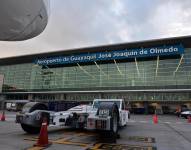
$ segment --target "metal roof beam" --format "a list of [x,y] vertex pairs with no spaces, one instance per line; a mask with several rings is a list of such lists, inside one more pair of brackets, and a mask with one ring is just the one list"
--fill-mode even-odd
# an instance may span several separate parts
[[121,75],[123,76],[124,75],[121,71],[118,65],[117,64],[116,60],[114,58],[114,62],[116,66],[118,71],[120,74]]
[[155,74],[157,78],[158,70],[159,62],[160,60],[158,55],[157,57],[157,61]]
[[109,78],[109,75],[106,74],[97,63],[95,60],[94,62],[96,66],[103,74]]
[[77,63],[78,67],[86,74],[94,79],[96,78],[88,72],[81,66],[80,67],[79,63]]
[[174,77],[179,68],[182,63],[182,62],[184,55],[185,54],[182,54],[178,65],[176,69],[173,73]]
[[140,76],[140,73],[137,60],[135,56],[135,61],[137,72],[138,76]]

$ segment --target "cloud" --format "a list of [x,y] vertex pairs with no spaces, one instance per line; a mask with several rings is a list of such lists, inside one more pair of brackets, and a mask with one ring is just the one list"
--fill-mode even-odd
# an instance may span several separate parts
[[151,1],[145,0],[134,1],[130,0],[99,0],[95,1],[81,0],[75,1],[77,0],[51,0],[51,12],[48,25],[44,32],[39,36],[29,40],[21,42],[0,42],[0,47],[1,57],[5,57],[13,55],[19,55],[43,52],[76,48],[107,44],[127,42],[157,38],[161,38],[173,36],[181,36],[191,34],[191,23],[190,19],[191,15],[190,0],[186,0],[182,1],[178,0],[155,0]]

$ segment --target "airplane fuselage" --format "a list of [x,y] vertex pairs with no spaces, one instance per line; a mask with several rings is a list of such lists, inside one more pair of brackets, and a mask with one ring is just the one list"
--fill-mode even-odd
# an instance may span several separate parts
[[49,6],[49,0],[2,0],[0,3],[0,40],[5,41],[15,41],[26,40],[34,37],[40,34],[45,28],[47,24],[48,20],[48,13],[49,9],[48,4]]

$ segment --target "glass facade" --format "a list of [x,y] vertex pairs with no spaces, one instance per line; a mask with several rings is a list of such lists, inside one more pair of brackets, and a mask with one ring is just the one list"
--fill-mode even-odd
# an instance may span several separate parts
[[[98,62],[94,63],[96,64],[86,65],[77,64],[73,66],[50,68],[43,68],[39,66],[32,63],[19,64],[3,66],[0,66],[0,74],[4,74],[4,79],[3,92],[26,91],[26,92],[35,91],[72,91],[91,90],[112,89],[116,90],[121,89],[156,89],[162,87],[175,88],[190,88],[191,84],[191,49],[186,47],[184,55],[183,55],[178,58],[170,59],[162,59],[159,57],[155,59],[151,60],[143,61],[136,60],[129,62],[118,62],[116,59],[116,64],[114,61],[106,64],[101,64]],[[146,101],[149,100],[178,100],[180,99],[185,100],[189,100],[191,96],[188,92],[187,94],[181,93],[143,93],[139,92],[139,93],[115,94],[103,94],[102,97],[109,98],[115,98],[122,97],[128,100]],[[100,96],[94,95],[92,96],[86,96],[80,99],[89,99],[90,97],[97,98]],[[66,96],[67,99],[77,99],[73,94]]]

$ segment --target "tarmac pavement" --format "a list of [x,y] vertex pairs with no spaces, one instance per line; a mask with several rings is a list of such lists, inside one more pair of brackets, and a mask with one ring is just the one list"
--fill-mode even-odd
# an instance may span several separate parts
[[[175,117],[177,116],[168,116],[162,115],[158,117],[158,124],[153,124],[152,115],[131,115],[131,118],[127,126],[119,130],[120,137],[116,143],[105,143],[105,141],[99,139],[98,133],[85,131],[74,130],[66,128],[54,127],[49,127],[48,131],[49,139],[52,143],[52,145],[45,149],[50,150],[59,150],[67,149],[76,150],[107,149],[111,149],[119,150],[117,149],[132,150],[191,150],[191,123],[188,123],[186,119]],[[14,122],[15,118],[15,112],[6,112],[6,121],[4,122],[0,121],[0,149],[5,150],[31,150],[36,149],[32,146],[37,142],[38,135],[31,135],[27,134],[21,129],[20,125]]]

